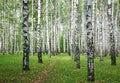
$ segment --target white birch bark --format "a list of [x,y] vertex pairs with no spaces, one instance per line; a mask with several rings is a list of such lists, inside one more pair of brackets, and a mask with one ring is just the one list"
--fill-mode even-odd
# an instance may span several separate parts
[[37,48],[38,58],[38,62],[40,63],[44,62],[42,60],[42,55],[41,42],[41,0],[38,0],[38,19],[37,32]]
[[95,80],[94,75],[94,45],[92,44],[94,44],[93,40],[93,36],[92,23],[92,0],[86,0],[87,2],[86,3],[87,7],[86,16],[87,25],[86,23],[87,33],[87,42],[88,50],[87,54],[88,58],[87,67],[88,65],[88,81],[94,81]]
[[29,30],[28,25],[28,16],[29,18],[28,11],[28,6],[29,0],[23,0],[23,38],[24,44],[23,42],[24,47],[23,48],[23,70],[29,70],[29,51],[30,47],[29,43],[28,30]]
[[111,65],[116,65],[116,61],[115,48],[115,39],[114,34],[113,21],[113,17],[112,13],[113,15],[112,10],[113,12],[112,7],[112,0],[108,0],[108,7],[107,11],[108,15],[108,25],[110,29],[110,51],[111,61]]
[[82,0],[82,21],[81,28],[82,26],[82,30],[81,34],[82,32],[81,41],[81,50],[84,54],[86,50],[86,35],[85,22],[85,13],[84,8],[85,0]]
[[104,24],[103,26],[104,23],[104,16],[103,18],[104,11],[104,6],[103,2],[104,4],[103,0],[99,0],[100,8],[100,40],[99,38],[100,44],[100,61],[103,61],[103,34],[102,36],[103,33]]
[[33,56],[34,49],[33,45],[34,39],[34,31],[33,30],[34,24],[33,11],[34,11],[33,6],[34,3],[33,0],[32,1],[32,18],[31,22],[32,20],[31,24],[32,22],[31,30],[30,43],[30,50]]
[[74,16],[75,26],[74,24],[75,28],[75,33],[74,31],[75,35],[75,51],[76,63],[76,67],[79,68],[80,68],[80,54],[79,41],[79,32],[78,19],[78,0],[73,0],[74,6]]
[[49,36],[49,29],[48,25],[49,27],[48,20],[48,0],[46,0],[46,29],[47,41],[46,40],[47,48],[48,56],[51,57],[50,51],[50,47]]

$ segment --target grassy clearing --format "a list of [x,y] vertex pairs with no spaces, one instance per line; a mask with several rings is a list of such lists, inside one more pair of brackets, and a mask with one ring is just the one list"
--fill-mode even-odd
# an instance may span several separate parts
[[[66,56],[56,56],[57,62],[57,66],[56,64],[53,70],[47,77],[45,80],[45,83],[90,83],[86,81],[87,79],[86,80],[87,76],[87,56],[81,56],[81,69],[76,69],[76,67],[75,62],[70,58],[72,57]],[[100,62],[99,58],[95,58],[95,79],[96,79],[95,83],[120,83],[120,78],[119,80],[120,74],[120,57],[117,57],[117,66],[111,66],[110,63],[110,57],[108,56],[109,57],[105,57],[103,62]]]
[[[55,61],[56,63],[56,64],[53,69],[47,76],[44,81],[46,83],[89,83],[86,81],[87,75],[87,57],[85,56],[81,56],[81,69],[77,69],[76,66],[75,62],[71,59],[71,57],[66,54],[61,54],[57,56],[55,56],[50,59],[48,56],[44,55],[43,58],[44,62],[43,64],[39,64],[37,61],[37,56],[30,56],[30,71],[27,72],[23,71],[22,70],[22,55],[11,55],[5,54],[7,55],[0,55],[0,83],[32,83],[32,81],[38,79],[41,73],[51,62]],[[120,74],[120,57],[117,57],[117,65],[115,66],[111,66],[110,63],[110,57],[108,56],[109,57],[105,57],[103,62],[100,62],[100,61],[98,57],[95,58],[95,83],[120,83],[120,78],[119,80]]]
[[22,71],[22,57],[21,53],[20,55],[11,55],[5,54],[7,55],[0,55],[0,83],[32,83],[33,80],[38,79],[38,78],[40,75],[41,71],[43,71],[52,61],[52,59],[49,59],[48,56],[44,55],[46,56],[43,56],[43,62],[44,60],[43,64],[40,64],[36,61],[38,61],[37,58],[37,56],[30,56],[30,71],[24,72],[26,71]]

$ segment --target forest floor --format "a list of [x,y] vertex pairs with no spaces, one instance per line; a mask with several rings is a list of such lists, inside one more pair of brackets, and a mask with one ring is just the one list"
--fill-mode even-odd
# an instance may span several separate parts
[[[80,59],[81,65],[80,63],[81,68],[79,69],[76,68],[76,64],[72,58],[66,54],[60,54],[56,56],[53,56],[50,58],[49,59],[47,55],[43,55],[43,64],[39,64],[37,61],[37,56],[30,56],[30,71],[22,71],[22,54],[18,54],[12,55],[6,54],[4,55],[0,54],[0,83],[89,83],[87,80],[87,56],[83,56],[82,54]],[[117,65],[115,66],[111,66],[110,63],[110,56],[106,56],[108,57],[104,57],[104,59],[101,63],[99,57],[95,57],[95,83],[120,83],[120,56],[117,57]]]
[[44,81],[45,79],[52,70],[55,64],[55,62],[51,62],[53,63],[49,63],[51,64],[43,71],[42,72],[40,75],[40,77],[36,80],[32,82],[34,83],[44,83]]

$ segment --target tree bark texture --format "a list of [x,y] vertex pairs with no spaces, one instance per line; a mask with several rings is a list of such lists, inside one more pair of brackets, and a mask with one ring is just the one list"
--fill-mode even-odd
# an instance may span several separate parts
[[87,25],[86,23],[87,33],[87,43],[88,51],[87,52],[88,60],[87,64],[88,68],[88,81],[94,81],[95,80],[94,75],[94,49],[93,40],[93,36],[92,23],[92,0],[87,0],[86,6],[87,5],[86,17]]
[[29,47],[29,42],[28,29],[29,31],[28,25],[28,21],[29,13],[28,6],[29,0],[23,0],[23,42],[24,40],[23,46],[24,44],[23,51],[23,70],[29,70],[29,49],[30,45]]

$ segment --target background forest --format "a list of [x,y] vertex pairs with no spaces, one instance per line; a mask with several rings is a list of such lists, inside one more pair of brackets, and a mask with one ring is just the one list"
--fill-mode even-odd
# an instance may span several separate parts
[[[1,19],[0,26],[0,71],[2,71],[0,74],[0,83],[39,83],[37,82],[44,83],[87,83],[87,81],[94,81],[97,83],[119,83],[120,81],[118,77],[120,77],[119,73],[120,63],[119,52],[120,54],[120,1],[118,0],[0,0],[0,21]],[[45,75],[42,71],[46,70],[49,75]],[[44,64],[38,64],[42,62]],[[88,72],[82,72],[86,70]],[[41,79],[38,79],[40,75]],[[31,70],[27,72],[27,70]],[[19,70],[22,69],[23,71]],[[21,77],[26,76],[27,77]],[[105,72],[103,73],[100,72]]]

